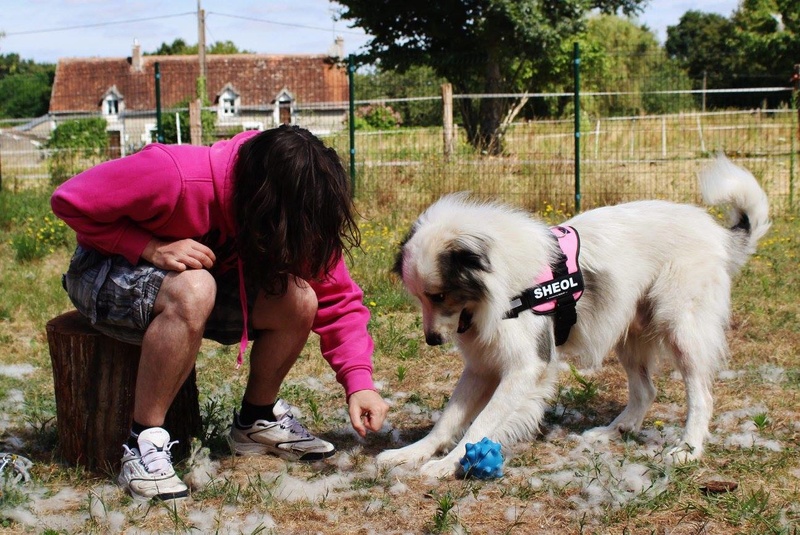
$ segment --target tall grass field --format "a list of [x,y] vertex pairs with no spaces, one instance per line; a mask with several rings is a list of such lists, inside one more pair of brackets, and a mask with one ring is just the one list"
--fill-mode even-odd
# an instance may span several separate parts
[[[626,379],[611,354],[602,370],[584,370],[563,363],[558,390],[537,438],[505,449],[504,476],[494,480],[424,478],[406,466],[379,468],[373,460],[380,451],[421,438],[437,420],[460,373],[462,364],[453,347],[425,346],[418,312],[390,271],[398,245],[413,220],[416,205],[389,187],[383,199],[360,193],[362,245],[347,259],[354,278],[362,287],[371,313],[370,329],[375,342],[375,379],[391,410],[385,429],[362,440],[350,429],[344,396],[312,337],[280,392],[312,431],[335,443],[340,451],[332,458],[311,464],[289,463],[273,457],[233,457],[223,437],[246,384],[246,366],[235,370],[236,348],[206,342],[196,360],[204,433],[193,443],[192,454],[175,467],[191,487],[191,497],[177,504],[137,503],[115,485],[116,474],[92,473],[65,464],[59,459],[53,379],[45,332],[47,320],[72,308],[59,282],[75,244],[73,232],[50,214],[48,190],[0,191],[0,452],[30,459],[24,477],[8,463],[0,471],[0,533],[70,534],[75,533],[201,533],[348,534],[465,533],[796,534],[800,525],[800,309],[800,221],[791,213],[780,215],[734,284],[728,369],[718,374],[715,386],[716,406],[704,459],[677,467],[665,463],[665,451],[678,439],[687,412],[680,377],[667,367],[657,381],[659,393],[641,431],[604,444],[585,441],[583,431],[610,422],[626,403]],[[554,224],[567,216],[572,204],[548,197],[548,181],[527,186],[538,202],[514,199]],[[397,183],[418,192],[420,206],[440,193],[399,173]],[[533,164],[509,162],[509,175],[533,181]],[[609,195],[592,203],[616,202],[627,178],[607,183]],[[642,179],[668,162],[639,167]],[[457,188],[468,175],[452,174]]]

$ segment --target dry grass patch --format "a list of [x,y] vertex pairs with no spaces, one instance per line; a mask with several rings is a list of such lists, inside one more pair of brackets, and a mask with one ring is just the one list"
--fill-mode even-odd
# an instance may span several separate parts
[[[57,282],[70,254],[65,250],[31,264],[13,262],[5,238],[0,246],[0,407],[0,449],[31,458],[30,482],[2,486],[0,497],[0,533],[345,533],[350,534],[477,533],[679,533],[796,533],[800,520],[800,455],[800,354],[797,290],[799,286],[800,222],[792,218],[779,220],[734,287],[730,364],[716,382],[716,409],[706,455],[699,461],[678,468],[664,463],[664,452],[680,435],[686,412],[682,382],[668,369],[658,380],[659,394],[641,432],[607,442],[591,443],[582,435],[587,429],[608,423],[626,404],[626,378],[611,356],[600,371],[562,369],[559,392],[543,424],[541,435],[527,443],[507,445],[504,477],[493,481],[427,479],[404,466],[381,468],[373,460],[380,451],[418,439],[432,428],[461,370],[460,358],[450,349],[425,346],[417,311],[389,272],[396,246],[409,224],[401,217],[364,222],[364,251],[354,253],[350,269],[362,285],[372,314],[371,331],[376,342],[375,377],[382,394],[393,405],[388,424],[381,432],[361,439],[350,428],[344,395],[312,339],[281,390],[309,428],[336,443],[340,451],[331,459],[311,464],[288,463],[273,457],[232,457],[223,435],[244,388],[246,369],[235,370],[235,349],[206,342],[198,359],[198,381],[207,433],[191,458],[177,463],[178,472],[192,484],[192,497],[175,506],[135,503],[113,483],[115,474],[92,474],[60,464],[57,453],[51,375],[44,331],[44,321],[70,307]],[[735,484],[734,491],[709,493],[705,489],[710,483]]]

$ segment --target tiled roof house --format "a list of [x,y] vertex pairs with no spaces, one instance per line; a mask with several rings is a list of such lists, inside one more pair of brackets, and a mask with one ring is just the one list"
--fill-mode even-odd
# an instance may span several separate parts
[[[327,55],[283,55],[237,54],[233,55],[206,55],[206,92],[211,108],[217,115],[217,129],[222,132],[244,129],[265,129],[284,123],[300,124],[318,133],[325,133],[343,128],[348,106],[348,79],[346,70]],[[50,102],[50,115],[56,123],[68,118],[102,115],[108,120],[110,136],[118,139],[122,147],[135,148],[155,140],[156,106],[156,88],[155,65],[159,63],[160,81],[160,102],[163,114],[185,109],[188,102],[195,99],[200,68],[197,56],[143,56],[135,43],[131,58],[60,58],[57,67]]]

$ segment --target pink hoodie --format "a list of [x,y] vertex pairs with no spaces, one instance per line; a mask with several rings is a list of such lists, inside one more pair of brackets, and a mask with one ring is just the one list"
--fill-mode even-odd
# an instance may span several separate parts
[[[236,234],[232,210],[232,173],[239,146],[258,132],[248,131],[209,147],[153,144],[130,156],[106,162],[77,175],[60,186],[50,198],[53,212],[75,230],[79,244],[108,255],[119,254],[135,265],[151,237],[170,239],[196,238],[217,233],[218,246]],[[373,341],[367,331],[369,312],[362,302],[363,293],[350,276],[342,259],[324,282],[311,284],[318,297],[319,309],[312,330],[319,335],[322,354],[335,372],[347,395],[360,390],[373,389],[372,364]],[[216,252],[214,244],[205,243]],[[247,342],[245,330],[243,345]]]

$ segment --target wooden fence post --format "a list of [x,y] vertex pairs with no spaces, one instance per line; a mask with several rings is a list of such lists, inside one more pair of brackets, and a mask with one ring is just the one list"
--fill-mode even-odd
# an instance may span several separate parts
[[201,115],[202,107],[200,98],[189,103],[190,142],[193,145],[202,145],[202,126]]
[[445,159],[449,160],[452,154],[454,146],[454,134],[453,111],[453,99],[452,86],[449,82],[441,85],[443,108],[443,131],[444,153]]

